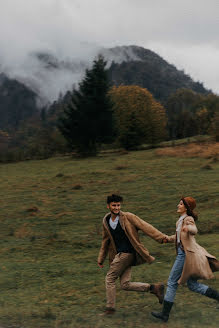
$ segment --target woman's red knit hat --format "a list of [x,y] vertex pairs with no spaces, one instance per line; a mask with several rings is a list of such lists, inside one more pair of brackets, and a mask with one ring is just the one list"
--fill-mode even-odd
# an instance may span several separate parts
[[193,211],[196,206],[196,202],[194,198],[192,197],[182,197],[182,200],[187,210],[187,214],[190,216],[192,216],[196,221],[198,218],[197,213],[196,215]]
[[194,198],[190,197],[185,197],[184,200],[188,205],[191,210],[193,210],[196,206],[196,202]]

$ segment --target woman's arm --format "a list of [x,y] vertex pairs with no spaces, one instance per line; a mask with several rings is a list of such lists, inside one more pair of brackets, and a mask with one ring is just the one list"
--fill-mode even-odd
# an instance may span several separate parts
[[176,234],[169,236],[168,237],[168,243],[175,243],[176,239]]
[[184,223],[182,229],[182,231],[187,232],[193,235],[197,234],[198,231],[194,220],[193,217],[189,216],[184,219]]

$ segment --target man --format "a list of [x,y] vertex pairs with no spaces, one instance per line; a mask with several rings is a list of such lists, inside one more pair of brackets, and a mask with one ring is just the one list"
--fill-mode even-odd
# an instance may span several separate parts
[[150,252],[139,242],[138,230],[140,230],[144,233],[160,243],[167,242],[167,236],[162,233],[158,230],[132,213],[120,211],[123,198],[121,196],[113,194],[107,197],[107,207],[110,211],[103,219],[103,233],[102,244],[99,252],[98,261],[98,267],[103,268],[103,264],[108,252],[109,254],[110,267],[106,277],[106,296],[107,302],[105,312],[106,315],[115,313],[116,289],[116,279],[120,277],[121,288],[125,290],[132,291],[150,292],[156,295],[161,303],[163,302],[164,292],[164,284],[152,284],[137,282],[130,282],[131,276],[131,266],[138,265],[146,262],[150,264],[156,259],[148,253]]

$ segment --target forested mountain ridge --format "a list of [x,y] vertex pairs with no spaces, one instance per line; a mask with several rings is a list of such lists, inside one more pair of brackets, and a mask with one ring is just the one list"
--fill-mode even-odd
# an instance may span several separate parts
[[38,112],[36,101],[37,95],[31,90],[23,84],[17,80],[9,79],[5,74],[0,74],[0,129],[4,129],[7,128],[11,129],[15,129],[19,126],[21,122],[31,117]]
[[165,60],[154,52],[150,50],[135,46],[130,46],[128,47],[121,47],[130,51],[131,49],[138,59],[126,61],[119,63],[112,62],[109,71],[110,79],[114,85],[137,85],[148,89],[158,101],[165,102],[170,95],[176,92],[176,90],[181,88],[190,89],[198,93],[205,94],[211,92],[205,88],[202,83],[193,81],[191,77],[175,67],[176,66],[170,64]]
[[[101,51],[108,62],[109,76],[112,85],[136,85],[147,89],[151,92],[155,99],[165,104],[169,96],[181,88],[190,89],[201,94],[206,94],[211,91],[205,89],[202,83],[194,82],[192,78],[169,63],[153,51],[137,46],[122,46],[108,49],[102,49]],[[11,79],[5,74],[0,72],[0,129],[16,128],[23,121],[34,115],[40,108],[37,109],[37,100],[42,96],[36,92],[43,89],[48,95],[51,91],[51,83],[44,81],[45,87],[42,83],[43,79],[39,80],[39,84],[38,88],[30,83],[31,78],[26,80]],[[60,84],[65,81],[63,77],[67,73],[66,81],[72,78],[72,83],[69,89],[71,91],[75,76],[79,79],[86,67],[85,61],[83,60],[77,62],[60,60],[53,55],[42,53],[36,53],[35,56],[40,64],[39,67],[43,77],[54,72],[55,76],[60,77],[61,81],[54,81]],[[56,75],[60,71],[60,75]],[[50,88],[46,91],[46,87]],[[90,62],[87,62],[88,67]]]
[[[71,151],[78,154],[94,154],[95,146],[98,152],[108,141],[115,148],[122,146],[126,149],[132,149],[141,144],[155,144],[163,140],[186,138],[199,134],[203,135],[211,133],[214,139],[218,140],[218,119],[219,97],[204,88],[201,83],[194,82],[189,76],[178,70],[153,52],[136,46],[107,49],[94,58],[92,68],[79,58],[76,67],[72,61],[66,62],[48,54],[42,53],[35,56],[39,62],[30,73],[23,72],[23,79],[18,80],[10,78],[4,73],[0,73],[0,162],[8,162],[36,158],[46,158]],[[110,134],[105,139],[105,127],[109,120],[102,108],[109,102],[108,112],[112,117],[113,127]],[[97,136],[92,132],[96,130],[98,124],[100,133],[104,129],[104,133]],[[71,83],[68,88],[61,89],[69,78]],[[102,95],[100,91],[103,86],[108,86]],[[92,133],[95,137],[91,145],[90,138]],[[82,131],[80,123],[87,128]],[[61,131],[61,122],[66,123]],[[86,134],[89,141],[84,142]],[[77,126],[79,128],[73,139]],[[49,103],[44,101],[55,99]]]

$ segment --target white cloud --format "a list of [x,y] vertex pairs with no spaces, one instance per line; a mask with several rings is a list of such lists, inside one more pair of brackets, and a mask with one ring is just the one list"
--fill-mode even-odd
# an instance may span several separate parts
[[[71,80],[69,73],[62,71],[60,76],[56,75],[56,81],[54,85],[54,76],[43,76],[39,62],[29,55],[37,51],[42,51],[52,53],[60,59],[73,59],[79,61],[92,60],[99,47],[112,47],[118,45],[140,45],[155,51],[177,67],[183,69],[196,80],[203,82],[206,88],[210,88],[219,93],[219,77],[215,71],[218,65],[219,41],[218,35],[219,25],[218,13],[219,9],[219,0],[152,0],[41,0],[0,0],[0,62],[4,70],[16,77],[21,76],[24,80],[28,78],[35,79],[40,75],[44,96],[50,99],[54,98],[60,87],[64,90]],[[75,76],[75,80],[79,79],[79,75]]]
[[151,50],[160,54],[164,58],[171,64],[175,65],[179,70],[184,70],[186,74],[190,75],[194,81],[198,81],[203,83],[205,88],[210,89],[215,92],[219,94],[219,75],[217,70],[218,68],[219,48],[215,47],[212,45],[206,44],[205,46],[196,44],[192,45],[188,45],[183,47],[175,47],[175,45],[169,44],[165,44],[153,42],[147,45]]

